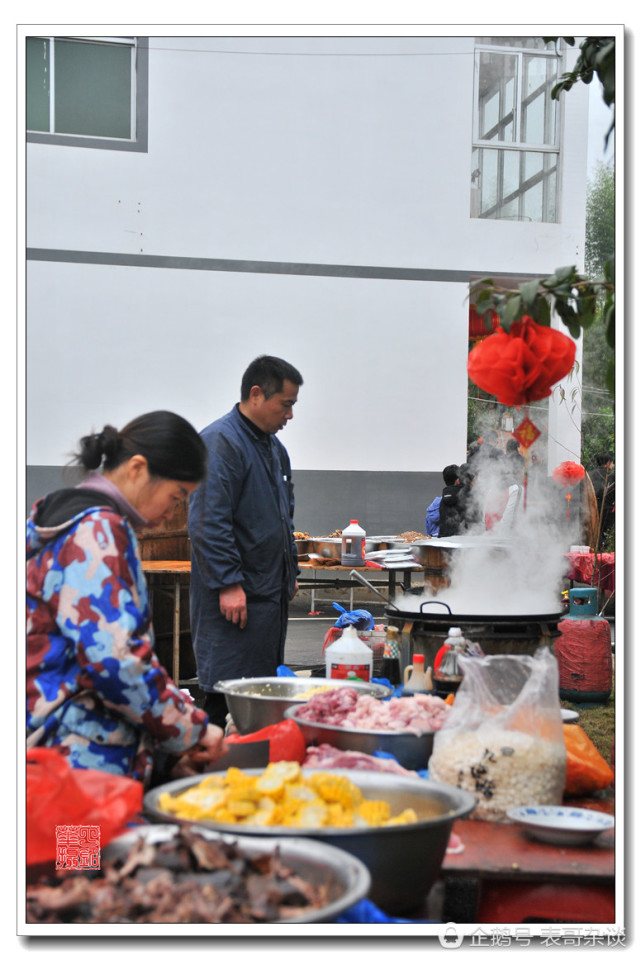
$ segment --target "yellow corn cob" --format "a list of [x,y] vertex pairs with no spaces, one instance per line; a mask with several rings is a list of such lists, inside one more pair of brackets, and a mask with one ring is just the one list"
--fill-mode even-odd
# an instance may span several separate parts
[[415,811],[411,808],[407,808],[400,814],[388,820],[385,826],[413,823],[418,822],[418,817]]
[[310,776],[309,783],[322,799],[330,802],[334,801],[342,804],[346,809],[350,809],[358,804],[362,798],[362,794],[358,787],[347,778],[343,776],[324,773],[315,773]]
[[263,773],[256,782],[256,788],[261,794],[274,795],[280,793],[286,783],[296,780],[300,774],[300,766],[297,762],[281,761],[280,762],[269,764]]
[[357,812],[369,825],[375,826],[379,826],[386,822],[390,816],[390,806],[386,801],[378,800],[364,800],[358,805]]

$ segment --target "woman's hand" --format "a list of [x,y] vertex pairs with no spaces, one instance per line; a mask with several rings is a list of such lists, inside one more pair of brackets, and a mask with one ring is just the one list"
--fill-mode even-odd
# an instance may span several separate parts
[[194,746],[184,753],[173,767],[170,775],[173,780],[201,773],[217,760],[228,752],[228,747],[223,738],[223,729],[209,722],[202,737]]

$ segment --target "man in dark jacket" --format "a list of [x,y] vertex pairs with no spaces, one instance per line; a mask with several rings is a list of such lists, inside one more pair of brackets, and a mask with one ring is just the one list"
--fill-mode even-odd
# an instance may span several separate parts
[[243,375],[240,402],[227,414],[204,429],[201,435],[209,451],[208,476],[191,498],[188,524],[192,557],[190,596],[191,631],[200,687],[206,692],[205,709],[213,722],[224,726],[227,710],[224,695],[213,691],[217,681],[251,676],[274,676],[283,659],[289,603],[296,591],[299,568],[293,532],[294,497],[290,463],[286,449],[275,435],[292,417],[303,376],[290,364],[276,357],[262,356],[253,361]]

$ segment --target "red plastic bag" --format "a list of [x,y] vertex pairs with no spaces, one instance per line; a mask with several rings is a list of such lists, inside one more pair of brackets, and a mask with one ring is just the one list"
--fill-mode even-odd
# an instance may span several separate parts
[[566,781],[564,791],[565,795],[575,796],[586,795],[611,786],[614,780],[614,772],[603,757],[596,746],[581,727],[576,724],[564,724],[563,728],[566,750]]
[[27,864],[47,863],[56,859],[56,826],[71,825],[91,825],[100,827],[100,842],[103,847],[124,829],[127,822],[142,810],[143,792],[142,784],[127,777],[95,770],[73,769],[59,752],[51,748],[38,747],[27,750],[26,761],[26,844]]
[[293,719],[287,719],[276,724],[270,725],[252,733],[244,735],[230,734],[225,738],[228,743],[241,743],[256,742],[269,740],[269,762],[289,761],[304,762],[306,755],[306,746],[304,737],[299,727]]
[[342,636],[342,628],[338,628],[334,626],[329,628],[325,635],[323,644],[321,652],[324,654],[328,646],[335,642],[338,638]]

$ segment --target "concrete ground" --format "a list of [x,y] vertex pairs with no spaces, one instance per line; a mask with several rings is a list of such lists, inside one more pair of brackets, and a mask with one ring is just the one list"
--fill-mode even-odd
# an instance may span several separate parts
[[[324,672],[324,661],[322,650],[324,639],[328,629],[332,627],[340,615],[340,611],[333,608],[333,601],[338,602],[345,610],[350,610],[350,591],[342,589],[326,589],[315,591],[312,604],[312,592],[308,589],[301,589],[290,606],[287,636],[285,648],[285,664],[292,669],[313,669],[315,676],[319,671]],[[371,614],[376,623],[386,623],[387,619],[384,614],[385,602],[365,587],[358,587],[353,589],[352,600],[353,609],[365,609]]]

